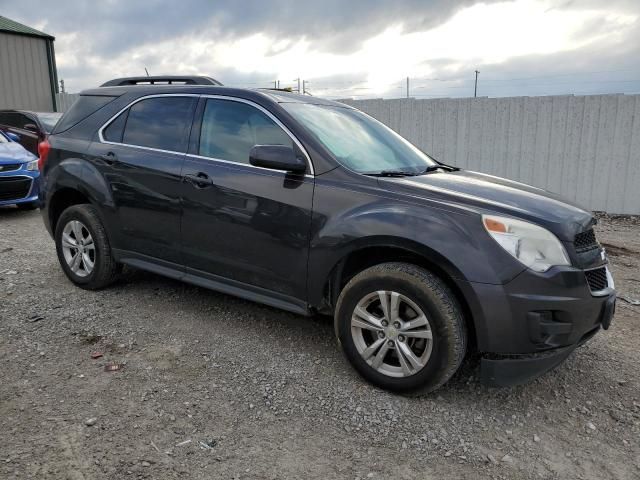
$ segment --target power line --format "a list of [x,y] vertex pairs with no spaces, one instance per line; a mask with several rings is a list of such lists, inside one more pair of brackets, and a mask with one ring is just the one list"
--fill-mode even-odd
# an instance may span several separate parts
[[[494,79],[491,81],[501,81],[522,80],[559,77],[584,75],[606,73],[611,73],[623,71],[637,71],[637,68],[628,68],[626,69],[600,70],[601,71],[589,71],[587,72],[577,71],[573,73],[557,74],[540,76],[526,77],[520,77],[500,79]],[[491,77],[488,78],[491,79]]]

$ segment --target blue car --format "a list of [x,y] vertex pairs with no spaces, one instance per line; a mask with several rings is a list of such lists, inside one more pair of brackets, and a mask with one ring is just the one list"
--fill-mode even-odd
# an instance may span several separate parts
[[19,208],[27,210],[38,208],[38,200],[40,177],[37,157],[28,151],[19,143],[19,138],[16,134],[0,132],[0,206],[15,205]]

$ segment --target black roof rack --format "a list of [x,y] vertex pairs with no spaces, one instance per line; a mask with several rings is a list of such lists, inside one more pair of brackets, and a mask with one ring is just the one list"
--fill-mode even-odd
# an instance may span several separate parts
[[202,76],[142,76],[138,77],[127,77],[119,78],[108,81],[101,85],[101,87],[121,86],[144,85],[154,85],[158,84],[163,85],[209,85],[222,86],[222,83],[210,77]]

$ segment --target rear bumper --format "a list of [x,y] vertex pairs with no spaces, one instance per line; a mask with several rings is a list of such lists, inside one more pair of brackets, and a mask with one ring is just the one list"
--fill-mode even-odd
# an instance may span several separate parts
[[460,286],[469,304],[474,323],[478,350],[481,355],[481,378],[485,384],[497,386],[508,386],[526,382],[554,368],[568,357],[576,348],[590,339],[601,329],[609,329],[615,310],[615,289],[609,288],[596,292],[591,292],[584,271],[569,267],[555,267],[542,274],[526,271],[505,285],[496,285],[469,283]]

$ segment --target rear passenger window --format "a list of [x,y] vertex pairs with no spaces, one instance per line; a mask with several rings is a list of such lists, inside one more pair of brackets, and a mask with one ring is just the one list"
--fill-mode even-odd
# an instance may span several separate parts
[[206,104],[202,122],[199,147],[199,155],[214,158],[248,164],[250,149],[256,145],[280,145],[293,146],[292,140],[283,129],[261,111],[250,105],[236,101],[209,99]]
[[[138,102],[130,108],[124,126],[124,130],[121,143],[178,152],[187,152],[188,139],[197,98],[193,97],[185,97],[173,96],[171,97],[158,97],[146,99]],[[119,133],[115,124],[121,119],[117,118],[109,127],[114,126],[114,131],[110,133],[116,138]],[[122,116],[127,112],[123,112]]]

